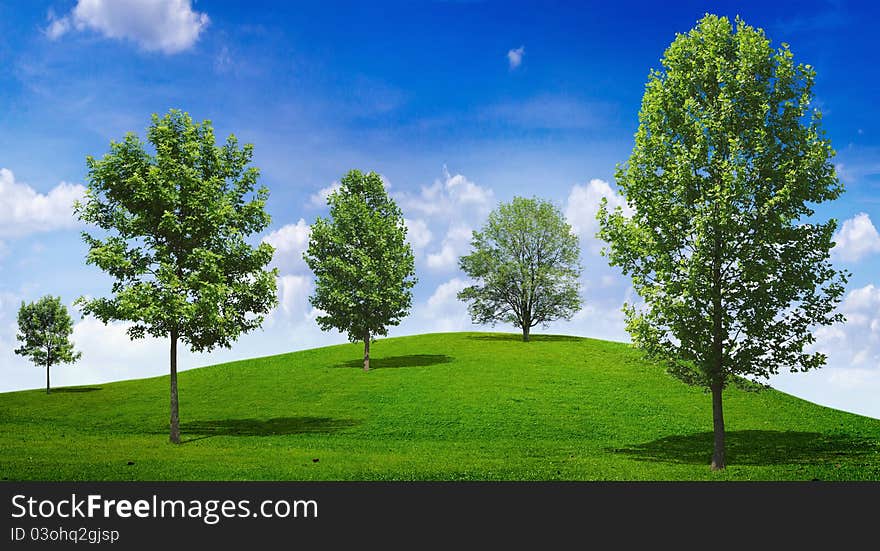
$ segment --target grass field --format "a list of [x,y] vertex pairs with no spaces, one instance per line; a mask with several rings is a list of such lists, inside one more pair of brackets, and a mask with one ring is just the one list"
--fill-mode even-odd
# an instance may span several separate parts
[[821,407],[776,391],[748,393],[734,389],[725,392],[725,412],[728,431],[728,469],[711,473],[711,404],[709,395],[676,381],[624,344],[562,336],[535,336],[531,343],[520,342],[517,334],[449,333],[378,340],[372,348],[373,371],[361,371],[361,345],[341,345],[190,370],[180,374],[182,445],[167,442],[168,381],[166,377],[54,390],[50,396],[39,390],[0,394],[0,476],[5,480],[722,480],[880,480],[880,421]]

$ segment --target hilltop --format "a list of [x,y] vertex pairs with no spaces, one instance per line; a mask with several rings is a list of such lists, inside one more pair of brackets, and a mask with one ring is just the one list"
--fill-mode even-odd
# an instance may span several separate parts
[[626,344],[564,336],[536,335],[526,344],[517,335],[494,333],[443,333],[377,340],[372,348],[372,371],[362,372],[359,345],[339,345],[188,370],[180,374],[181,446],[167,443],[168,376],[98,385],[54,389],[50,396],[39,390],[0,394],[0,476],[7,480],[745,480],[880,480],[880,421],[819,406],[774,390],[752,393],[731,388],[725,392],[725,414],[728,431],[728,470],[711,473],[711,406],[709,394],[678,382]]

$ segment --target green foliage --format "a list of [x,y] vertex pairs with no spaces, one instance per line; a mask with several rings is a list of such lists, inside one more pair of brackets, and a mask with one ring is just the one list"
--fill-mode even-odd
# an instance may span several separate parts
[[468,308],[474,322],[482,324],[499,322],[510,323],[522,329],[525,341],[531,328],[558,319],[570,319],[581,307],[578,278],[581,274],[579,241],[557,207],[545,200],[515,197],[512,202],[502,204],[490,214],[483,230],[473,233],[471,253],[458,259],[460,268],[478,283],[458,292],[458,299],[469,302]]
[[86,263],[96,265],[114,278],[112,298],[80,298],[84,313],[94,315],[102,321],[128,320],[134,323],[127,333],[132,337],[177,335],[196,352],[220,346],[227,347],[241,334],[259,327],[264,317],[277,302],[274,270],[265,270],[275,250],[264,242],[253,248],[246,239],[268,227],[270,219],[264,208],[268,193],[265,187],[256,188],[259,170],[249,166],[254,148],[248,144],[241,148],[233,135],[222,146],[217,146],[210,121],[194,124],[188,114],[173,109],[161,119],[154,113],[147,137],[156,154],[148,153],[143,142],[131,132],[120,142],[112,142],[110,152],[99,160],[88,156],[89,183],[84,202],[74,207],[80,219],[103,230],[101,238],[83,232],[89,250]]
[[22,302],[18,315],[18,324],[19,332],[16,336],[22,345],[14,350],[15,354],[27,357],[38,366],[47,368],[62,363],[73,363],[81,357],[81,353],[74,350],[74,344],[68,339],[73,331],[73,324],[70,316],[60,298],[47,295],[35,302],[26,304]]
[[635,343],[667,366],[671,373],[688,383],[719,388],[740,380],[766,378],[782,369],[806,371],[824,365],[825,355],[810,351],[814,327],[844,321],[836,310],[849,274],[834,270],[828,258],[837,221],[816,222],[811,205],[837,198],[843,191],[831,162],[834,153],[821,128],[821,112],[811,109],[815,71],[808,65],[796,64],[786,43],[774,51],[764,33],[737,19],[734,27],[728,19],[707,15],[688,33],[678,35],[662,59],[663,71],[651,71],[639,115],[640,124],[630,159],[616,171],[617,184],[634,213],[630,219],[603,204],[598,215],[601,238],[610,244],[603,252],[630,277],[643,305],[625,305],[629,330]]
[[366,174],[353,169],[340,180],[340,188],[329,196],[330,219],[319,217],[311,227],[310,241],[303,258],[316,277],[315,292],[310,298],[311,305],[324,312],[316,318],[322,330],[336,329],[347,334],[351,342],[361,341],[372,335],[387,335],[387,328],[398,324],[412,306],[412,288],[416,282],[412,249],[406,240],[406,229],[401,211],[385,190],[380,176],[374,172]]
[[713,473],[705,467],[711,442],[710,399],[700,389],[680,384],[626,344],[571,337],[533,335],[531,343],[520,342],[517,334],[444,333],[383,339],[373,347],[373,376],[363,377],[355,361],[359,344],[340,345],[181,371],[181,391],[187,393],[183,448],[157,443],[156,435],[165,431],[168,416],[154,406],[167,394],[167,377],[58,389],[48,399],[37,391],[0,393],[0,476],[13,480],[208,480],[489,480],[498,481],[533,480],[880,480],[880,420],[822,407],[774,390],[754,394],[732,388],[726,391],[726,406],[736,421],[728,435],[730,467]]

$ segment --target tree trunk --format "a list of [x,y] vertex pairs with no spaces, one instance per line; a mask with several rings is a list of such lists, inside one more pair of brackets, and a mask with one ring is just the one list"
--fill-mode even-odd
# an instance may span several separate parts
[[712,394],[713,414],[714,444],[714,448],[711,465],[711,470],[721,470],[725,468],[725,431],[722,404],[722,400],[723,384],[717,383],[712,385],[711,390]]
[[177,342],[178,336],[176,330],[172,330],[170,336],[170,442],[176,444],[180,444],[179,413],[178,391],[177,378]]
[[369,357],[370,349],[370,333],[366,331],[364,341],[364,358],[363,367],[364,371],[369,371],[370,367],[370,355]]
[[[712,471],[725,469],[725,431],[723,413],[722,394],[726,377],[724,373],[724,344],[722,290],[721,256],[722,242],[720,238],[720,233],[716,233],[713,264],[713,287],[712,291],[713,305],[713,359],[711,385],[713,413],[714,446],[711,467]],[[716,201],[715,210],[717,218],[718,206]]]
[[526,324],[524,324],[522,330],[522,339],[525,343],[530,341],[530,327]]
[[51,346],[50,341],[48,335],[48,331],[44,331],[44,336],[47,342],[46,347],[47,354],[46,377],[46,395],[50,394],[50,368],[52,361],[51,350]]

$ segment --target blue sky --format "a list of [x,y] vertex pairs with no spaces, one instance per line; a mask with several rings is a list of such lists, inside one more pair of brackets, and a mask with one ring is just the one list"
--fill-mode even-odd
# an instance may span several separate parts
[[[818,331],[818,346],[829,352],[829,366],[816,372],[777,377],[774,386],[816,402],[880,418],[880,238],[873,224],[880,219],[880,115],[874,104],[880,93],[875,36],[877,9],[867,2],[625,2],[569,3],[454,2],[312,3],[65,0],[0,3],[0,390],[40,387],[44,374],[15,355],[15,313],[20,303],[52,292],[69,304],[79,295],[106,295],[111,280],[83,262],[85,249],[69,207],[86,182],[86,155],[100,156],[129,130],[143,136],[151,115],[180,107],[198,120],[211,119],[221,140],[230,133],[255,146],[254,161],[271,193],[268,209],[274,222],[264,238],[276,245],[281,305],[260,331],[243,337],[233,349],[181,358],[187,367],[344,341],[344,336],[319,332],[307,300],[312,277],[300,259],[312,220],[326,212],[320,197],[351,167],[380,172],[405,213],[416,253],[419,280],[412,314],[392,335],[473,328],[454,293],[467,282],[454,263],[491,207],[516,195],[539,195],[557,203],[581,235],[585,308],[573,321],[554,324],[545,330],[626,341],[619,306],[632,295],[627,281],[598,255],[593,216],[600,197],[617,200],[614,167],[629,156],[645,79],[677,32],[687,32],[705,12],[736,17],[765,30],[774,44],[789,42],[797,60],[816,67],[816,102],[838,156],[834,159],[848,192],[818,213],[840,219],[835,262],[853,272],[843,308],[849,324]],[[76,314],[75,340],[85,355],[76,366],[55,369],[57,384],[79,384],[166,373],[166,342],[129,342],[120,323],[107,327]]]

